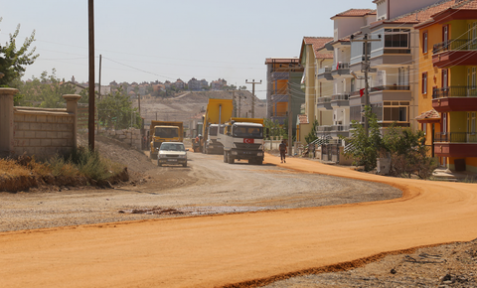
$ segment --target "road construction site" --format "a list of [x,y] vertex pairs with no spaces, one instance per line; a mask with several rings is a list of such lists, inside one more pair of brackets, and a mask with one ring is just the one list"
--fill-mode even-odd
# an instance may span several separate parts
[[[37,191],[17,194],[1,193],[0,210],[0,265],[5,268],[0,272],[0,287],[256,287],[275,283],[276,287],[318,287],[325,282],[304,282],[297,276],[349,270],[376,261],[389,254],[415,253],[415,248],[459,241],[469,241],[477,237],[477,191],[474,184],[439,182],[383,177],[296,158],[281,164],[278,157],[267,154],[263,165],[250,165],[244,161],[226,165],[222,156],[190,153],[190,167],[157,167],[153,162],[134,154],[138,175],[131,184],[107,190],[69,190],[65,187],[58,187],[58,191]],[[128,161],[122,150],[111,151],[113,145],[105,143],[110,154],[120,153],[123,161]],[[328,275],[329,287],[345,287]]]

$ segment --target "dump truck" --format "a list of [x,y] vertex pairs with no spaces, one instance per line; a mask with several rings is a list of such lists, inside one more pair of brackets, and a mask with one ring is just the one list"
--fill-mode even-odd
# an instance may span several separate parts
[[157,159],[158,151],[160,147],[163,142],[183,142],[183,122],[173,121],[151,121],[150,130],[150,155],[151,159]]
[[217,136],[218,130],[220,125],[231,119],[233,112],[233,99],[209,99],[206,112],[204,116],[203,123],[202,142],[202,152],[206,154],[223,154],[223,144],[217,141]]
[[253,118],[231,118],[231,120],[223,125],[223,129],[219,129],[218,141],[223,145],[224,162],[231,164],[233,164],[235,160],[247,160],[251,164],[256,164],[260,165],[263,164],[264,154],[263,148],[264,138],[263,119]]

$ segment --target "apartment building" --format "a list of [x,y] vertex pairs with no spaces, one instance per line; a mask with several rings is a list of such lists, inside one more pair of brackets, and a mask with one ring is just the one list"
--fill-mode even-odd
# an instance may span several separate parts
[[299,59],[304,71],[301,83],[301,88],[305,93],[304,113],[299,117],[300,133],[299,141],[303,143],[305,141],[304,137],[309,134],[315,120],[321,125],[331,124],[331,113],[319,110],[317,106],[318,101],[322,98],[323,90],[326,90],[327,86],[317,81],[318,67],[331,63],[334,55],[325,49],[325,44],[333,40],[331,37],[304,37],[302,42]]
[[[357,76],[355,90],[350,97],[350,119],[362,122],[362,112],[365,99],[360,94],[360,90],[365,88],[363,68],[365,57],[369,59],[370,67],[368,79],[369,83],[369,100],[372,110],[376,115],[383,128],[395,123],[403,127],[410,127],[415,130],[419,128],[417,124],[419,92],[419,32],[415,30],[413,26],[428,20],[431,14],[445,9],[450,3],[456,1],[428,0],[415,1],[407,0],[375,0],[376,8],[376,21],[360,29],[360,31],[354,34],[351,43],[351,50],[350,69],[351,73]],[[362,40],[366,38],[376,40],[367,44],[368,55],[364,55],[365,48],[364,43],[356,40]]]
[[441,164],[452,170],[461,171],[465,170],[477,173],[477,74],[477,0],[462,0],[460,1],[449,1],[444,9],[432,14],[429,20],[414,27],[419,30],[420,40],[419,51],[420,55],[419,76],[419,110],[421,114],[418,118],[421,128],[426,134],[426,144],[432,147],[433,156],[439,157]]
[[332,54],[331,61],[326,61],[324,68],[322,63],[319,63],[317,77],[322,91],[322,95],[317,102],[317,108],[321,111],[322,115],[326,115],[322,126],[317,129],[318,136],[328,135],[338,140],[341,136],[348,136],[351,122],[350,115],[350,96],[356,87],[356,76],[351,73],[350,69],[351,47],[350,36],[354,33],[361,27],[366,26],[375,21],[376,17],[376,11],[371,9],[350,9],[331,17],[334,23],[334,36],[332,40],[325,45],[325,49]]
[[[292,118],[293,135],[295,135],[297,122],[296,115],[300,114],[300,107],[305,101],[305,97],[304,93],[300,88],[300,83],[304,70],[298,58],[268,58],[264,61],[267,68],[267,96],[266,100],[267,106],[267,117],[273,121],[277,121],[280,125],[286,124],[284,120],[288,118],[288,108],[291,104]],[[289,104],[289,96],[293,100]]]

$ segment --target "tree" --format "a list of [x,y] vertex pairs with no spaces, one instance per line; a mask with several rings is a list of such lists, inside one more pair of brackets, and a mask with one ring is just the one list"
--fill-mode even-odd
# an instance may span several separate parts
[[[0,72],[4,74],[0,79],[0,86],[5,86],[10,84],[13,80],[18,79],[22,76],[26,69],[26,66],[33,64],[36,59],[38,58],[39,54],[35,54],[36,46],[30,51],[28,51],[33,41],[35,41],[35,31],[33,31],[30,37],[26,38],[22,46],[17,50],[16,39],[20,30],[20,25],[19,23],[14,33],[9,35],[10,41],[6,42],[6,46],[0,46]],[[0,18],[1,23],[2,18]]]
[[310,132],[306,137],[305,135],[305,141],[309,144],[317,139],[318,139],[316,135],[316,127],[318,126],[318,122],[315,118],[315,121],[313,123],[312,128]]
[[411,177],[412,174],[416,174],[419,178],[424,179],[428,178],[436,167],[435,160],[428,156],[428,147],[425,146],[425,136],[423,131],[414,132],[409,128],[395,127],[393,124],[386,132],[383,138],[383,146],[389,153],[391,157],[391,174],[398,176],[402,176]]
[[120,129],[124,129],[130,127],[140,128],[141,118],[137,110],[137,108],[133,108],[130,100],[128,96],[122,88],[119,88],[114,94],[110,93],[97,103],[98,114],[98,118],[100,122],[109,127],[113,127],[117,130]]
[[376,115],[371,110],[371,106],[365,106],[365,115],[368,119],[369,127],[369,136],[367,136],[363,125],[355,121],[352,122],[352,127],[354,130],[351,137],[346,140],[355,147],[344,153],[347,156],[356,159],[355,164],[359,165],[364,167],[366,171],[370,171],[376,167],[377,159],[382,148],[382,140]]
[[64,107],[65,100],[61,97],[65,94],[71,94],[75,93],[74,86],[56,77],[56,70],[53,68],[50,76],[46,71],[42,72],[40,78],[32,77],[31,81],[24,82],[17,78],[10,82],[10,86],[19,90],[18,97],[14,99],[15,105],[34,106],[38,106],[48,108],[55,108]]

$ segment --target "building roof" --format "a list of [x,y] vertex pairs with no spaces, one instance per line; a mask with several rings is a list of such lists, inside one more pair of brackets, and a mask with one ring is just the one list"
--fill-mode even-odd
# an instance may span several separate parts
[[397,23],[421,23],[431,19],[431,16],[442,11],[451,7],[455,4],[455,0],[444,0],[427,7],[417,10],[405,15],[403,15],[394,19],[391,19],[392,22]]
[[426,120],[436,119],[436,120],[441,118],[439,113],[434,109],[424,112],[415,118],[415,119],[419,121],[420,120]]
[[304,44],[308,45],[312,45],[314,51],[315,57],[315,58],[324,59],[333,59],[333,54],[332,52],[326,53],[320,53],[318,52],[324,48],[325,48],[325,44],[329,42],[333,41],[333,37],[304,37],[303,40]]
[[266,58],[265,63],[266,64],[270,64],[274,63],[281,64],[298,63],[299,63],[299,58],[293,57],[295,58]]
[[339,13],[332,17],[330,18],[333,19],[337,17],[362,17],[368,15],[376,15],[376,10],[370,9],[350,9],[343,12]]

